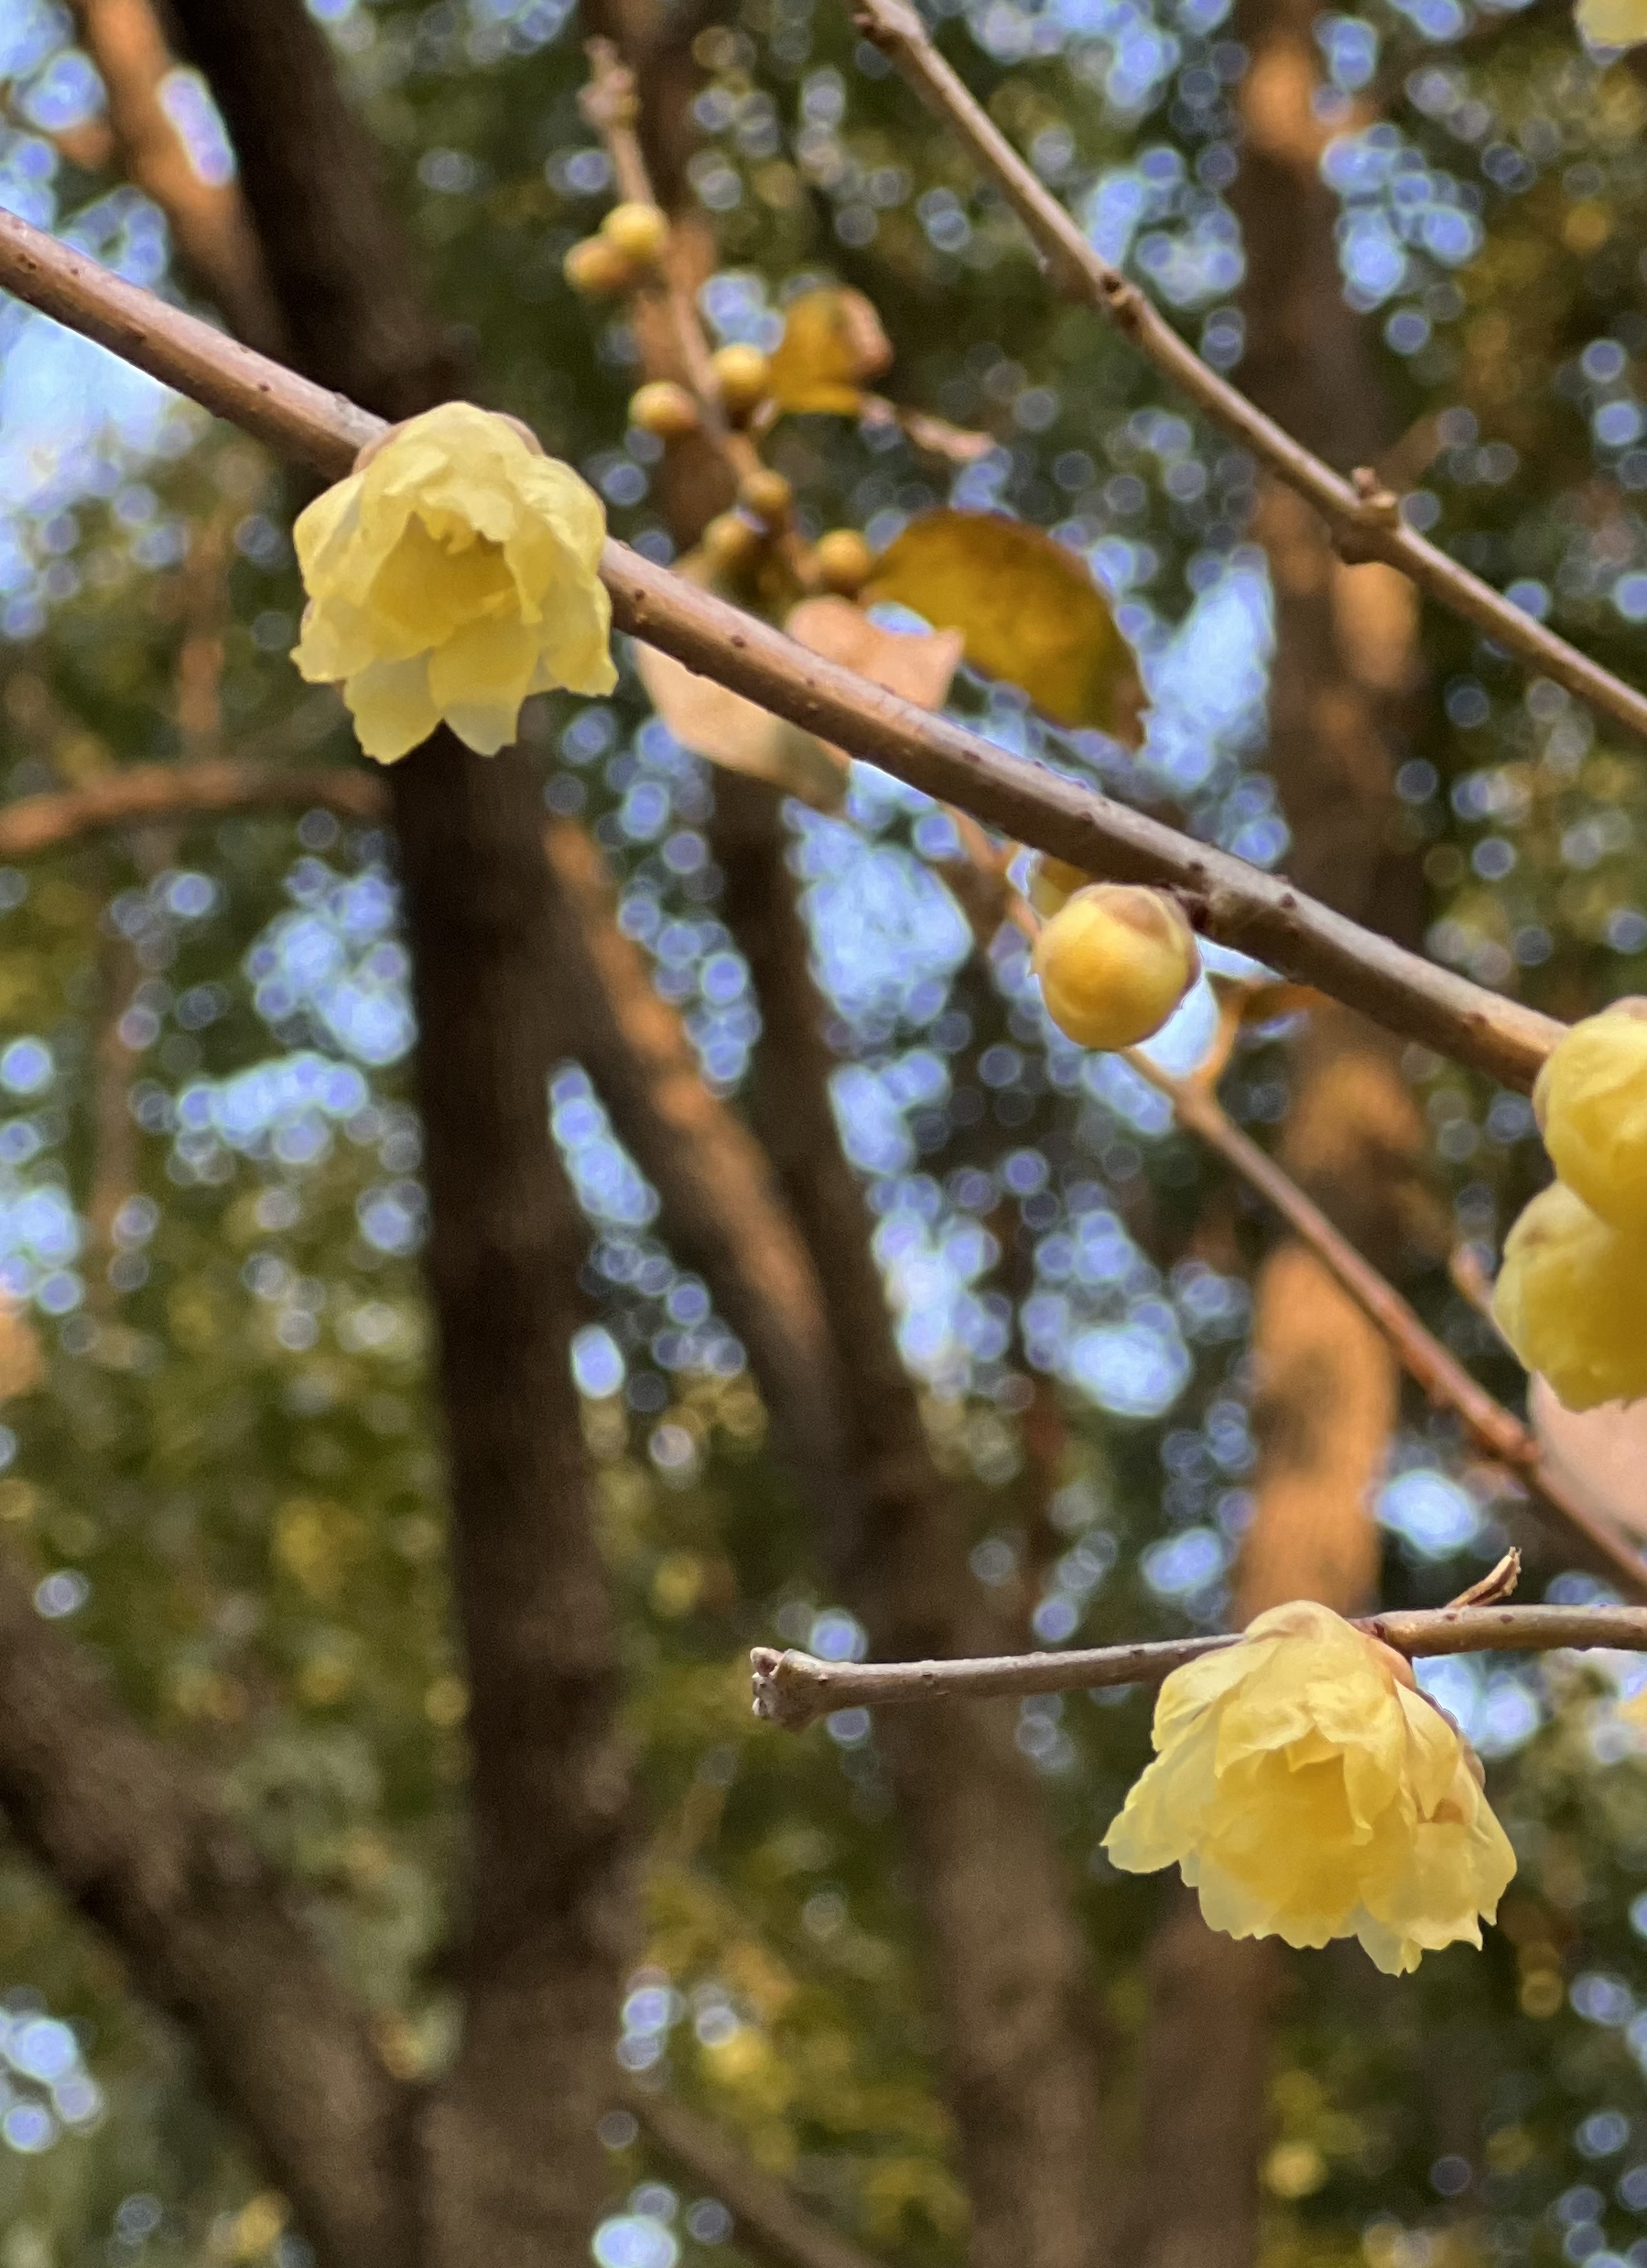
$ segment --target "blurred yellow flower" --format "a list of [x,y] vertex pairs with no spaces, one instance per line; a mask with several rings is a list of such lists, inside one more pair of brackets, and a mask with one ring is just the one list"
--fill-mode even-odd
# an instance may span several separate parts
[[1564,1183],[1556,1181],[1529,1203],[1509,1233],[1493,1295],[1493,1318],[1526,1368],[1542,1374],[1561,1402],[1574,1412],[1647,1394],[1647,1237],[1624,1234],[1594,1213]]
[[1642,0],[1580,0],[1575,11],[1577,27],[1585,38],[1597,46],[1626,47],[1647,39],[1647,6]]
[[1424,1952],[1460,1939],[1480,1946],[1479,1917],[1491,1920],[1516,1862],[1482,1791],[1473,1754],[1444,1715],[1415,1690],[1405,1660],[1321,1605],[1296,1601],[1258,1616],[1241,1639],[1173,1673],[1161,1689],[1153,1728],[1157,1755],[1132,1789],[1104,1845],[1116,1866],[1141,1873],[1177,1863],[1209,1926],[1235,1938],[1279,1936],[1295,1947],[1319,1947],[1337,1938],[1356,1936],[1379,1969],[1396,1975],[1415,1968]]
[[1557,1175],[1594,1211],[1620,1230],[1647,1229],[1647,999],[1626,999],[1571,1027],[1545,1062],[1533,1091],[1534,1107]]
[[443,721],[475,751],[491,755],[515,739],[521,705],[530,693],[559,686],[588,695],[609,693],[616,680],[610,654],[610,600],[596,574],[606,531],[601,500],[570,468],[544,455],[515,422],[456,401],[406,422],[364,453],[356,471],[316,499],[297,520],[293,535],[309,602],[294,659],[306,679],[341,683],[364,753],[389,763],[418,745]]

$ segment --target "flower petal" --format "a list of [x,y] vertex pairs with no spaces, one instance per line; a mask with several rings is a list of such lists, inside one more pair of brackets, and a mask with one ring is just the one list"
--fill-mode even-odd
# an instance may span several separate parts
[[429,737],[440,721],[439,713],[429,693],[428,658],[420,655],[410,659],[374,663],[349,676],[343,686],[344,697],[353,718],[363,753],[381,762],[394,761]]

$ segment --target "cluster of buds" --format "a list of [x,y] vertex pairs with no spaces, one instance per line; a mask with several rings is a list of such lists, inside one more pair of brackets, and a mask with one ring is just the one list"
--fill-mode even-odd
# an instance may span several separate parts
[[666,216],[655,203],[627,200],[609,210],[597,234],[574,243],[564,259],[566,280],[580,293],[591,297],[614,297],[631,290],[656,274],[668,247],[670,231]]
[[1059,1029],[1084,1047],[1113,1051],[1136,1044],[1160,1030],[1200,977],[1200,958],[1194,933],[1178,902],[1163,892],[1135,886],[1089,882],[1078,870],[1055,859],[1039,860],[1031,886],[1031,901],[1047,918],[1035,942],[1034,963],[1048,1015]]

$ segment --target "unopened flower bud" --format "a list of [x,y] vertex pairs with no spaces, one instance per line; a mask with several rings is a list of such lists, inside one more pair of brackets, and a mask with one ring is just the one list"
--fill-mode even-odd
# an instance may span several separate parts
[[739,486],[739,501],[745,510],[770,527],[779,526],[786,519],[794,499],[793,486],[784,475],[768,467],[761,466],[753,469],[743,477]]
[[1598,1215],[1561,1182],[1555,1182],[1526,1205],[1506,1240],[1492,1303],[1495,1321],[1527,1369],[1541,1373],[1564,1406],[1577,1411],[1647,1394],[1647,1237],[1620,1231]]
[[1028,894],[1032,904],[1044,917],[1049,919],[1060,910],[1076,891],[1090,883],[1092,878],[1080,868],[1042,853],[1035,861],[1032,869]]
[[1544,1065],[1533,1090],[1533,1108],[1559,1177],[1596,1213],[1621,1230],[1647,1231],[1647,999],[1631,997],[1577,1024],[1565,1035]]
[[624,201],[609,210],[601,223],[601,234],[634,266],[652,266],[662,257],[669,240],[669,225],[666,216],[656,205],[639,201]]
[[712,518],[702,535],[702,548],[713,568],[723,574],[735,574],[750,565],[761,548],[764,540],[759,531],[733,512]]
[[1107,1050],[1123,1049],[1150,1036],[1164,1025],[1199,975],[1200,960],[1193,931],[1176,902],[1160,892],[1141,887],[1102,883],[1082,888],[1044,925],[1033,958],[1047,1012],[1061,1031],[1085,1047]]
[[871,577],[874,563],[873,556],[864,537],[855,530],[843,528],[828,531],[818,541],[812,553],[813,564],[820,580],[829,590],[849,598],[854,597]]
[[682,439],[697,430],[700,420],[697,403],[685,386],[671,381],[656,381],[640,386],[630,401],[628,415],[631,425],[667,442]]
[[626,289],[634,278],[633,265],[616,243],[602,234],[575,243],[563,259],[563,272],[569,284],[581,295],[595,297],[612,297]]
[[758,405],[767,394],[769,375],[767,358],[757,347],[746,344],[733,344],[720,349],[712,358],[712,365],[727,415],[734,419],[743,419]]

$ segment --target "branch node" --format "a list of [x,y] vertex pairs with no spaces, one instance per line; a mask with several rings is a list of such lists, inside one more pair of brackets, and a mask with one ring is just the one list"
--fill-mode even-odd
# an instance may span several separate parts
[[634,128],[639,121],[639,101],[633,72],[622,59],[612,40],[598,36],[586,41],[585,51],[591,63],[591,78],[579,95],[579,107],[588,125],[603,135],[615,129]]
[[805,1653],[761,1647],[752,1649],[751,1658],[753,1713],[759,1718],[790,1731],[802,1731],[833,1707],[831,1667]]
[[1512,1547],[1489,1572],[1448,1603],[1448,1609],[1483,1607],[1501,1602],[1512,1594],[1518,1583],[1522,1569],[1522,1560],[1519,1549]]

